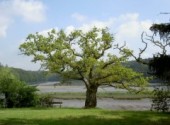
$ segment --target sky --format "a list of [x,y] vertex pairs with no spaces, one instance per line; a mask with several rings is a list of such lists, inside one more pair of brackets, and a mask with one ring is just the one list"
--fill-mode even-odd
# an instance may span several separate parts
[[[40,64],[31,62],[32,57],[28,57],[24,55],[22,55],[18,48],[20,44],[22,44],[30,33],[34,34],[35,32],[45,33],[51,29],[63,29],[66,31],[70,31],[74,29],[80,29],[86,31],[95,26],[101,28],[108,27],[111,33],[115,34],[115,42],[121,44],[126,40],[127,47],[133,50],[137,54],[142,46],[141,41],[141,33],[144,31],[150,34],[149,27],[154,23],[161,23],[170,21],[170,15],[159,14],[162,12],[170,12],[169,8],[170,4],[170,0],[106,0],[0,0],[0,62],[4,65],[8,65],[9,67],[13,67],[20,68],[28,70],[40,70]],[[156,52],[159,48],[151,46],[150,44],[147,50],[143,55],[143,58],[147,58],[152,56],[152,54]]]

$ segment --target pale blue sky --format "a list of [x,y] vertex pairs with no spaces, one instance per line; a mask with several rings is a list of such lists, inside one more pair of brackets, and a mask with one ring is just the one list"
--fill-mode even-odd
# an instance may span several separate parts
[[[29,70],[37,70],[41,67],[37,64],[31,63],[31,57],[27,57],[23,55],[20,55],[20,51],[18,49],[19,45],[24,41],[28,34],[38,32],[45,32],[52,28],[60,29],[64,29],[68,31],[75,28],[79,28],[83,30],[87,30],[94,25],[99,27],[103,27],[108,26],[111,32],[116,34],[116,41],[119,43],[126,41],[129,47],[137,52],[140,45],[140,35],[143,31],[147,31],[150,25],[155,22],[164,22],[169,21],[170,15],[159,15],[160,12],[170,12],[169,8],[170,4],[170,0],[0,0],[0,62],[5,65],[21,68]],[[149,57],[156,49],[152,48],[145,53],[144,57]]]

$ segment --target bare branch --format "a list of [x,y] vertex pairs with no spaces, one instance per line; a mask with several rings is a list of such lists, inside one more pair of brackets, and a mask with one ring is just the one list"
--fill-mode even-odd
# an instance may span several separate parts
[[125,48],[126,44],[125,40],[124,43],[122,46],[119,46],[119,44],[113,45],[116,47],[114,48],[112,49],[117,49],[121,51],[123,51],[123,48]]
[[143,42],[144,44],[144,48],[139,48],[139,52],[140,51],[138,55],[139,56],[135,56],[132,52],[132,57],[138,62],[143,64],[148,65],[148,62],[144,61],[141,57],[143,53],[144,53],[148,46],[147,42],[145,42],[143,38],[144,38],[144,34],[147,35],[144,31],[141,35],[142,44]]
[[154,39],[154,34],[151,36],[150,36],[146,34],[147,38],[148,36],[147,40],[148,40],[153,43],[153,44],[157,46],[161,49],[162,49],[162,53],[165,55],[167,51],[166,48],[166,47],[170,45],[170,43],[168,37],[165,41],[164,39],[164,42],[161,42]]
[[141,58],[141,56],[145,51],[147,48],[147,42],[145,42],[143,38],[145,33],[145,35],[147,35],[144,31],[141,35],[142,44],[143,42],[144,44],[145,45],[143,49],[141,48],[139,48],[139,52],[140,51],[137,57],[132,53],[132,56],[137,62],[147,65],[149,64]]
[[[136,61],[141,63],[144,64],[149,64],[141,59],[141,55],[143,54],[147,47],[147,43],[143,40],[144,31],[141,35],[142,43],[146,44],[145,45],[145,47],[143,49],[139,48],[140,52],[139,52],[138,56],[136,56],[131,52],[130,54]],[[119,51],[124,53],[124,49],[126,45],[126,42],[124,42],[124,45],[120,46],[117,44],[116,44],[114,49],[118,49]]]
[[143,39],[144,32],[146,34],[144,31],[141,35],[142,44],[143,42],[145,45],[146,46],[142,49],[140,49],[139,58],[141,58],[141,56],[143,53],[147,48],[147,44]]

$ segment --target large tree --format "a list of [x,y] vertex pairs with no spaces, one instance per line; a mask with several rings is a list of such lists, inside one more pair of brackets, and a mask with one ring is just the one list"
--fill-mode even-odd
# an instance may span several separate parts
[[45,36],[38,33],[34,34],[31,34],[27,37],[26,42],[20,45],[20,49],[22,53],[28,56],[33,56],[33,62],[41,61],[43,67],[48,70],[59,74],[64,78],[75,79],[83,81],[87,89],[86,93],[85,108],[91,108],[96,107],[97,103],[96,95],[98,87],[102,85],[108,85],[119,88],[125,88],[129,90],[134,90],[136,87],[141,86],[136,90],[138,91],[142,90],[145,85],[147,84],[147,80],[143,76],[142,74],[134,72],[132,69],[124,67],[122,64],[124,62],[129,58],[131,51],[127,49],[123,49],[125,53],[117,53],[115,48],[119,47],[114,44],[114,39],[113,35],[109,32],[107,28],[103,29],[95,28],[95,27],[87,32],[83,32],[82,30],[75,30],[70,33],[66,33],[62,30],[58,31],[52,30]]

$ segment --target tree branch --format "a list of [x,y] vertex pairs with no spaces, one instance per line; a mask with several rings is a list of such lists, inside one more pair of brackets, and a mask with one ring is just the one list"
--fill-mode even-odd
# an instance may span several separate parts
[[169,39],[164,40],[164,42],[156,41],[155,41],[154,37],[154,33],[153,36],[145,35],[149,38],[146,40],[148,40],[153,43],[153,44],[157,46],[161,49],[162,49],[162,52],[165,56],[167,51],[166,48],[166,47],[170,45]]
[[100,80],[105,79],[113,75],[112,73],[108,74],[105,76],[100,77],[96,78],[95,77],[95,81],[99,81]]
[[77,70],[79,74],[81,77],[81,78],[85,84],[86,88],[88,88],[89,84],[88,82],[83,75],[79,68],[77,68]]
[[148,62],[147,62],[143,60],[142,60],[141,56],[145,51],[147,48],[147,44],[148,46],[147,42],[145,42],[143,38],[144,34],[145,33],[147,35],[145,32],[144,31],[141,35],[142,44],[143,42],[144,44],[145,45],[143,49],[139,48],[139,52],[140,51],[138,55],[138,57],[136,57],[132,52],[132,57],[134,57],[134,59],[138,62],[143,64],[148,65]]
[[[145,32],[144,31],[141,35],[142,44],[143,42],[144,44],[145,45],[143,49],[139,48],[139,52],[140,51],[138,55],[139,56],[135,56],[131,51],[130,54],[137,62],[147,65],[149,64],[143,60],[142,60],[141,56],[145,51],[147,48],[147,41],[146,43],[143,39],[143,36]],[[118,44],[114,46],[116,47],[113,49],[117,49],[121,52],[125,53],[124,49],[126,45],[126,42],[124,42],[124,45],[120,46]]]

